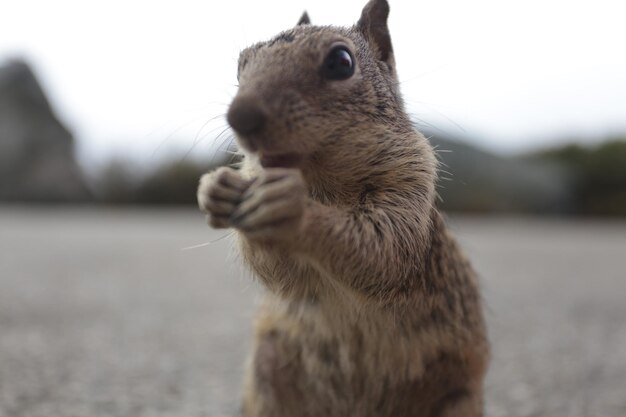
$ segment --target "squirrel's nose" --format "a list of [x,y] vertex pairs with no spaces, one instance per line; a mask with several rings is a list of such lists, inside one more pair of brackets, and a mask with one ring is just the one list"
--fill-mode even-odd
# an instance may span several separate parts
[[260,105],[253,99],[249,97],[241,96],[234,99],[229,108],[227,115],[227,120],[231,127],[239,134],[244,135],[259,133],[265,124],[267,117]]

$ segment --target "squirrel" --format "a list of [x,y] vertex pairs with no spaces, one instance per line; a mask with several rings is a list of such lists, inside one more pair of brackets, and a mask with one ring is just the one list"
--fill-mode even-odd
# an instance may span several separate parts
[[477,417],[483,414],[483,382],[488,363],[489,349],[476,274],[448,230],[435,203],[438,161],[427,139],[414,128],[402,101],[387,20],[390,9],[386,0],[371,0],[363,9],[357,24],[350,28],[312,25],[306,12],[295,27],[241,51],[238,64],[238,91],[226,114],[244,156],[241,169],[222,167],[201,177],[197,197],[213,228],[234,228],[244,261],[267,289],[256,319],[253,349],[245,379],[242,412],[245,417]]

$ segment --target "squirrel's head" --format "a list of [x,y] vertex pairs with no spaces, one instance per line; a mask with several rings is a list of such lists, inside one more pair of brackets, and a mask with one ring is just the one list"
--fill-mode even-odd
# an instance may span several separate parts
[[256,153],[264,166],[296,166],[304,159],[322,155],[341,142],[380,126],[395,125],[405,117],[401,98],[399,92],[391,41],[387,25],[389,7],[386,0],[371,0],[365,7],[357,24],[350,28],[311,25],[306,12],[295,27],[266,42],[261,42],[242,51],[239,58],[238,71],[239,90],[228,111],[227,120],[237,135],[240,145],[249,152]]

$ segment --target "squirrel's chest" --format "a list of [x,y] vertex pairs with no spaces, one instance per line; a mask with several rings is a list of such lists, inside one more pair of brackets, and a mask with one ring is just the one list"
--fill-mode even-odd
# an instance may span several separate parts
[[323,281],[317,271],[308,263],[295,257],[287,249],[263,245],[251,244],[242,238],[239,242],[239,247],[244,261],[269,290],[278,294],[288,294],[292,297],[299,297],[315,295],[315,291],[323,285]]

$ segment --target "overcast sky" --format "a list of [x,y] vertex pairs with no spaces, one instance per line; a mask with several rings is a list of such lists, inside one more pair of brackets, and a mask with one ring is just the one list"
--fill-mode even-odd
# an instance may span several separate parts
[[[59,0],[54,1],[0,0],[0,61],[21,56],[33,65],[59,114],[78,139],[80,155],[87,161],[100,161],[114,154],[148,160],[178,149],[191,149],[205,155],[215,137],[226,124],[220,116],[235,92],[236,62],[239,50],[293,25],[306,8],[315,24],[351,25],[358,19],[364,1],[290,0],[224,1],[120,1],[94,2]],[[569,136],[584,138],[626,131],[626,3],[622,1],[585,0],[501,1],[471,0],[391,0],[390,26],[404,95],[410,111],[417,117],[452,134],[467,135],[480,144],[504,153],[545,145]]]

